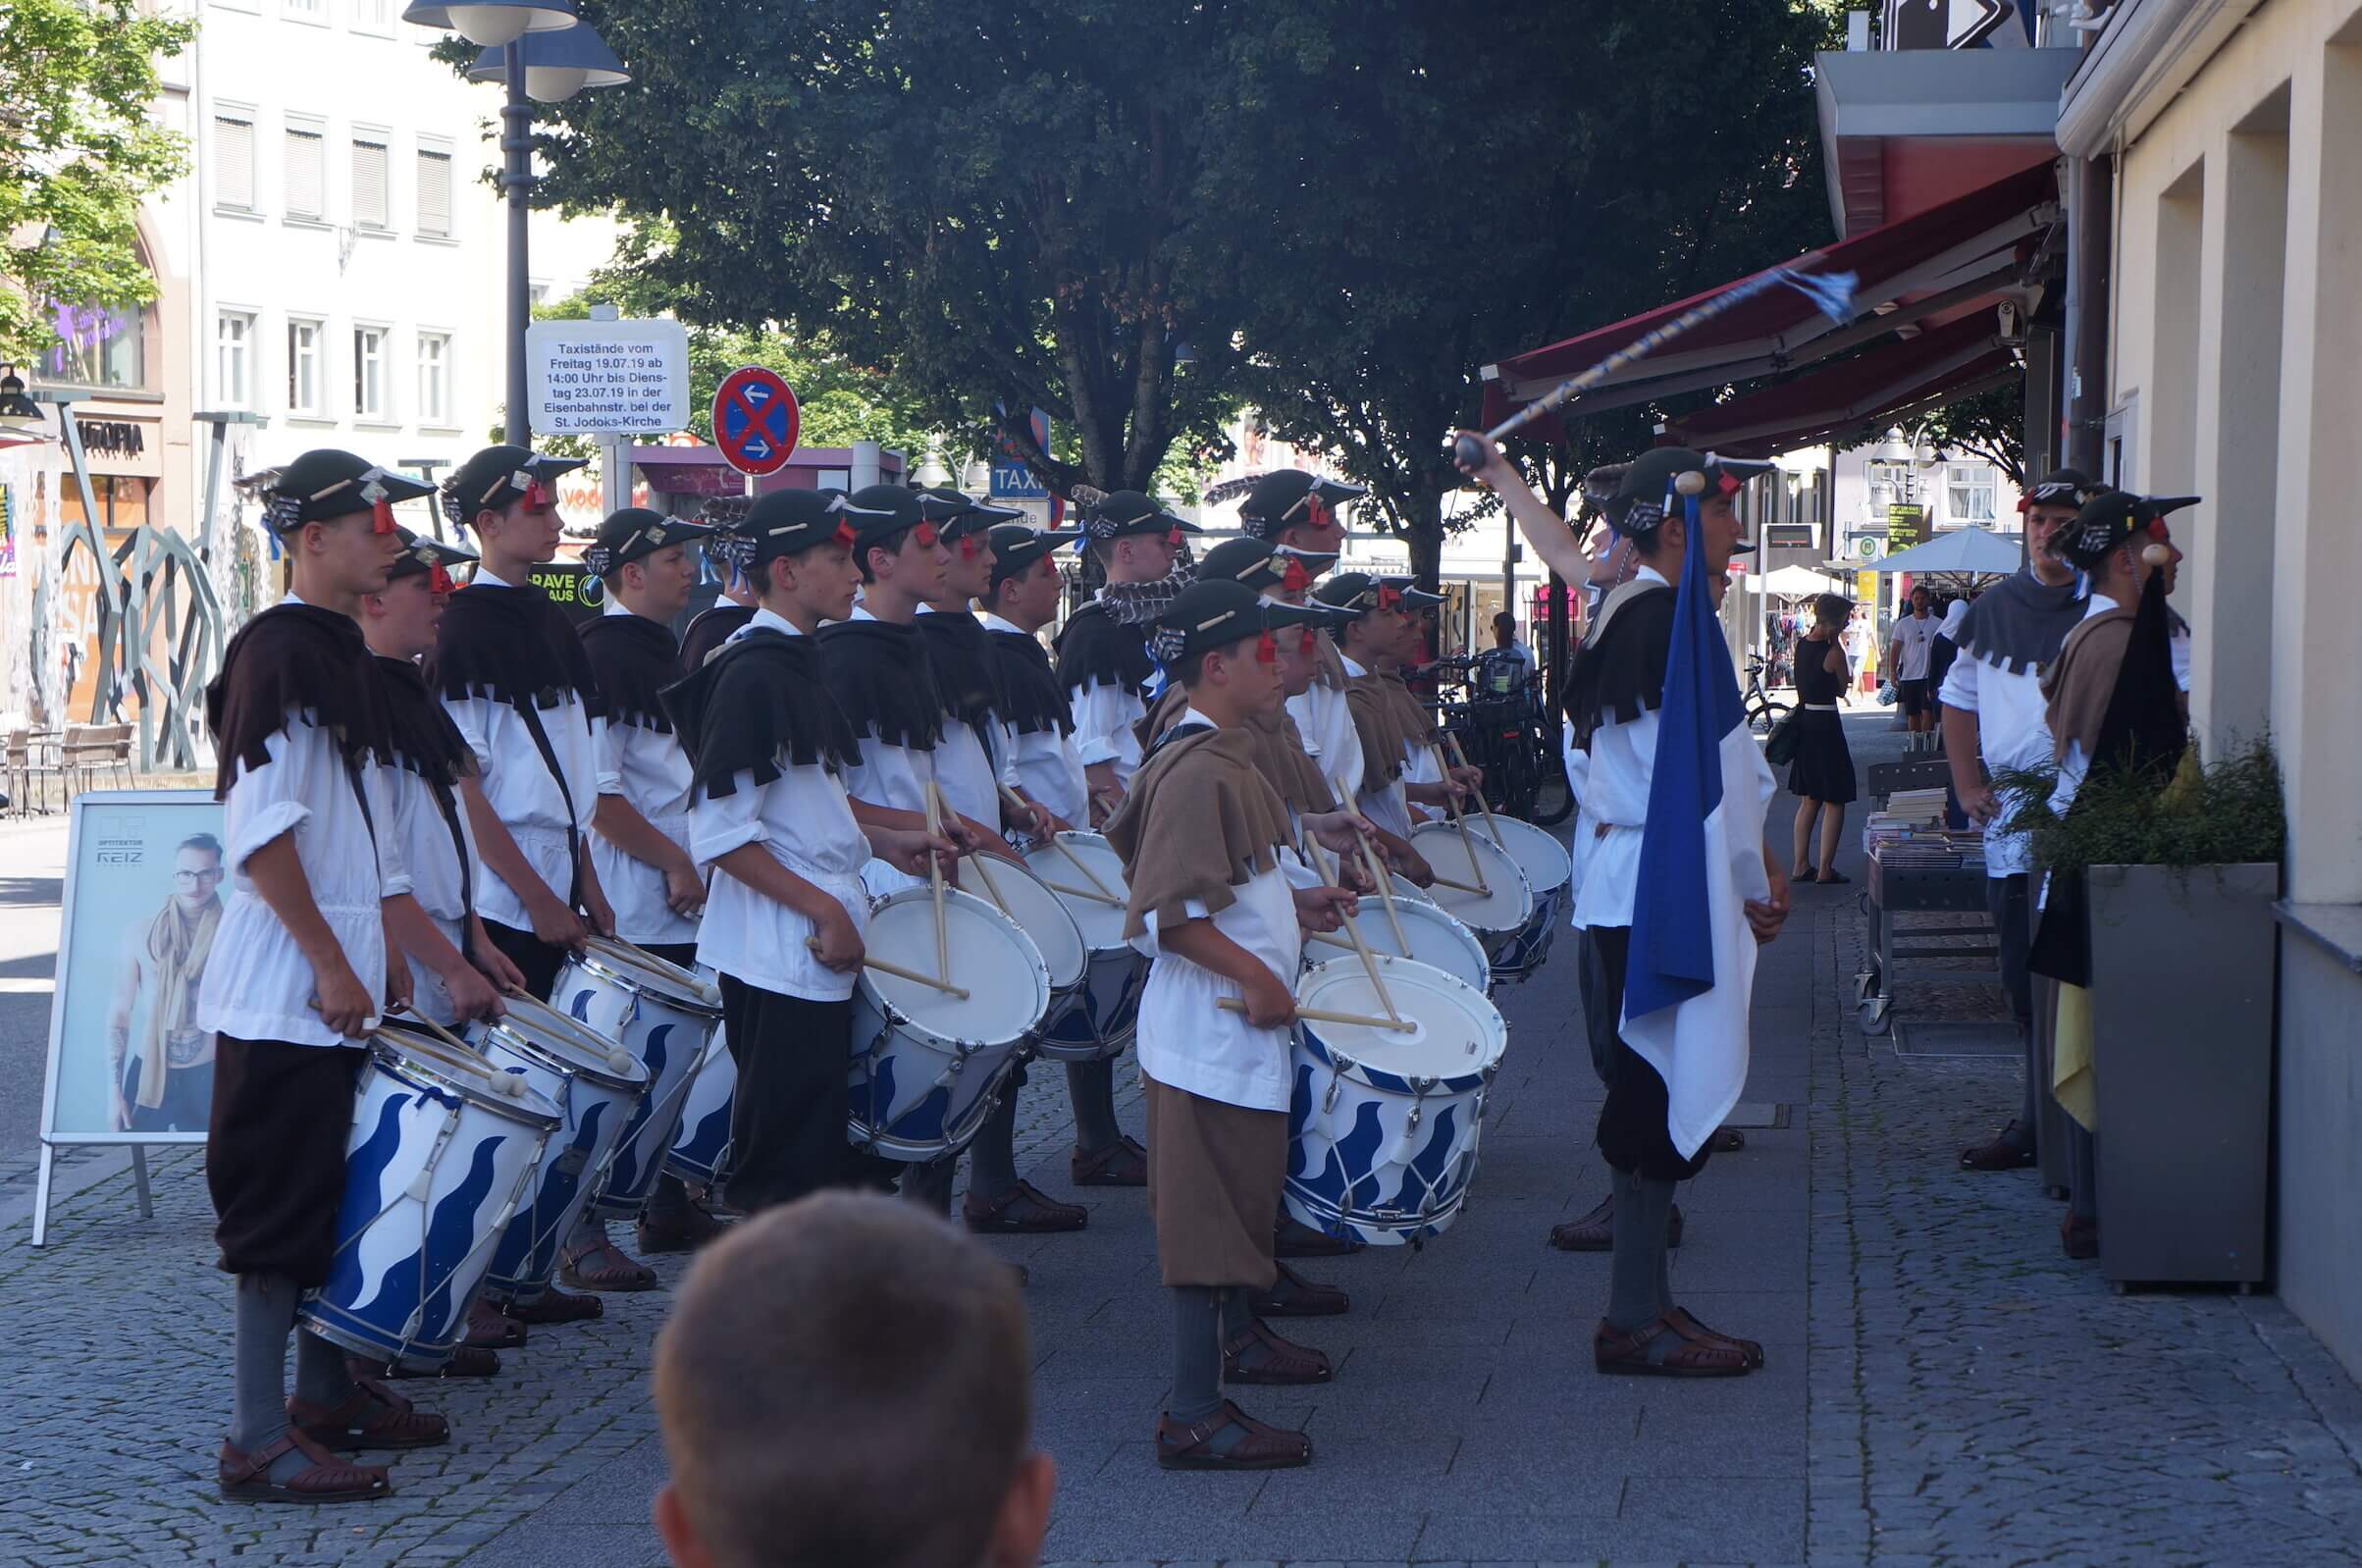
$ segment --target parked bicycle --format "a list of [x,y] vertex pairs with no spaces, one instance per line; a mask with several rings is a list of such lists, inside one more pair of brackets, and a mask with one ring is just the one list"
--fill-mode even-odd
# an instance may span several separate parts
[[1751,733],[1767,737],[1790,712],[1790,705],[1772,700],[1766,691],[1763,682],[1765,663],[1760,657],[1750,657],[1748,665],[1748,680],[1743,706]]

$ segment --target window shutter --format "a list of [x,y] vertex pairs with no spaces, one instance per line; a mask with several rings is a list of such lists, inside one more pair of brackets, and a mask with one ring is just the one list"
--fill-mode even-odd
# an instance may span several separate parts
[[255,205],[253,126],[249,120],[217,117],[214,123],[217,167],[216,199],[219,205],[249,210]]
[[388,179],[388,146],[382,142],[355,139],[353,145],[354,222],[360,227],[383,230],[389,227]]
[[316,219],[325,216],[325,136],[317,131],[289,129],[286,137],[286,202],[289,215]]
[[421,150],[417,157],[418,229],[423,235],[447,235],[451,233],[451,155],[446,152]]

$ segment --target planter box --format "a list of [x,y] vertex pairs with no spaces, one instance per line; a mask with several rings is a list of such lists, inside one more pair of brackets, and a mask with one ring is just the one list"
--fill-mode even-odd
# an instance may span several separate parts
[[2113,1282],[2262,1282],[2267,1273],[2267,1204],[2275,1042],[2275,902],[2281,873],[2276,863],[2180,867],[2141,865],[2093,866],[2090,871],[2094,1046],[2099,1093],[2098,1198],[2104,1274]]

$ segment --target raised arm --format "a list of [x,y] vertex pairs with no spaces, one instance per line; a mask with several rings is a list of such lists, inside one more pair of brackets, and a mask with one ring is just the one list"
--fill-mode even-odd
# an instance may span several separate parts
[[1535,494],[1496,443],[1477,437],[1491,456],[1480,468],[1462,470],[1499,495],[1526,542],[1558,577],[1571,584],[1587,580],[1591,564],[1574,530]]

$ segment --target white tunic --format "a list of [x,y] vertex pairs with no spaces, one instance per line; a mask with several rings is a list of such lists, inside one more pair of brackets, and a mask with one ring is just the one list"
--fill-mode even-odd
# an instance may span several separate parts
[[[1002,759],[1001,780],[1077,828],[1088,829],[1088,785],[1076,736],[1053,728],[1021,734],[1010,724],[1000,723],[999,754]],[[1028,635],[1003,618],[987,613],[981,619],[989,632]]]
[[393,835],[393,814],[379,766],[362,766],[358,780],[369,801],[366,816],[333,738],[305,717],[294,715],[265,742],[270,758],[259,768],[239,763],[224,808],[226,851],[233,888],[202,978],[195,1019],[198,1027],[243,1039],[331,1047],[356,1043],[324,1025],[312,1005],[318,998],[316,972],[279,917],[255,891],[246,869],[252,855],[290,831],[313,900],[359,981],[375,999],[384,995],[387,966],[382,900],[412,890]]
[[1092,679],[1070,690],[1069,697],[1076,726],[1073,738],[1084,766],[1112,763],[1117,779],[1127,786],[1141,762],[1142,750],[1133,727],[1148,714],[1146,704],[1130,687]]
[[[932,755],[934,773],[949,808],[987,826],[1000,822],[999,773],[983,737],[972,726],[946,716],[943,723],[943,734]],[[919,614],[955,613],[965,615],[968,611],[939,611],[921,607]],[[854,619],[872,618],[857,607]]]
[[1344,690],[1316,684],[1302,694],[1286,699],[1287,710],[1295,723],[1307,754],[1312,757],[1341,802],[1352,800],[1359,794],[1365,766],[1360,740]]
[[[452,946],[464,951],[463,924],[466,913],[460,870],[461,846],[453,841],[450,828],[427,782],[405,766],[389,766],[380,770],[384,789],[391,801],[392,836],[400,851],[416,902]],[[437,1022],[450,1024],[457,1017],[442,975],[413,957],[409,959],[415,1008]],[[463,806],[454,800],[454,814],[476,887],[481,888],[484,874]]]
[[[866,930],[869,903],[860,875],[870,850],[838,778],[819,765],[788,765],[772,783],[757,788],[751,769],[736,776],[733,793],[716,799],[698,789],[690,813],[691,853],[700,865],[709,865],[738,847],[759,842],[781,865],[836,898],[859,930]],[[858,973],[828,970],[805,945],[817,929],[809,918],[722,870],[712,876],[697,947],[699,963],[774,994],[817,1001],[841,1001],[853,995]],[[759,626],[789,636],[801,635],[789,621],[761,608],[733,642]]]
[[[569,693],[557,706],[536,710],[567,782],[562,793],[519,711],[510,704],[482,696],[443,701],[477,759],[486,800],[545,885],[562,902],[573,882],[569,854],[567,799],[570,794],[575,830],[588,841],[598,794],[604,720],[593,717],[577,693]],[[487,866],[477,891],[478,913],[487,919],[529,931],[533,922],[520,896]],[[510,586],[479,567],[473,581],[492,586]]]
[[[2045,767],[2053,761],[2054,748],[2047,721],[2047,704],[2040,689],[2041,669],[2027,664],[2008,671],[1983,663],[1965,649],[1950,666],[1938,696],[1943,706],[1977,715],[1980,756],[1989,774]],[[2031,866],[2031,842],[2028,834],[2006,831],[2003,824],[2017,812],[2020,802],[2012,792],[1999,792],[2001,810],[1983,828],[1985,864],[1989,879],[2027,873]]]
[[[676,735],[609,718],[602,727],[597,794],[620,796],[670,841],[688,849],[692,766]],[[699,920],[675,914],[666,902],[662,869],[634,859],[599,834],[590,840],[593,862],[615,918],[617,937],[634,944],[694,942],[699,935]],[[610,602],[606,614],[632,614],[619,603]]]

